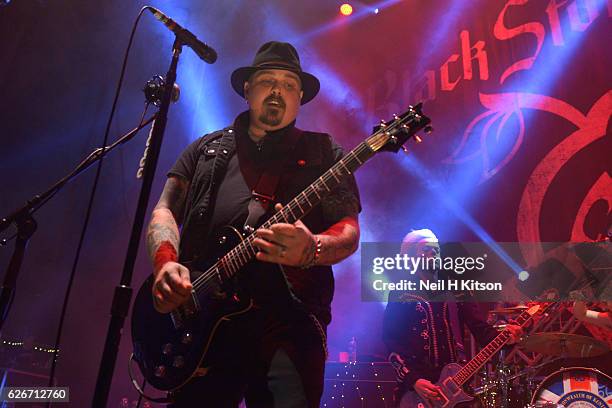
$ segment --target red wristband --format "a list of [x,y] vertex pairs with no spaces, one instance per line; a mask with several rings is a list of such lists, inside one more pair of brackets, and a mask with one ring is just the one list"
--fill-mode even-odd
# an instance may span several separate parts
[[163,241],[160,245],[155,254],[154,261],[154,270],[157,271],[167,262],[177,262],[178,258],[177,252],[174,246],[168,241]]

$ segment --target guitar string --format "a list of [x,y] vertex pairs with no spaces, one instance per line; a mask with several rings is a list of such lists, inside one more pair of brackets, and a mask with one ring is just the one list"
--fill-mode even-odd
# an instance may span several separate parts
[[[231,250],[208,270],[211,272],[200,275],[192,284],[195,290],[199,291],[208,289],[214,281],[212,279],[218,274],[217,269],[219,269],[224,258],[232,260],[237,256],[234,252],[244,252],[245,248],[252,256],[256,253],[252,245],[253,235],[249,235],[247,238]],[[334,171],[335,164],[329,171],[325,173],[294,198],[284,209],[277,213],[261,226],[265,228],[266,223],[271,225],[280,221],[278,216],[282,216],[285,222],[289,221],[283,212],[286,207],[293,214],[290,209],[294,202],[299,200],[300,195],[304,194],[310,189],[318,198],[322,198],[319,192],[314,186],[319,180],[325,181],[325,176],[327,175],[327,182],[332,181],[330,176],[326,174]],[[366,143],[361,143],[358,147],[348,154],[342,160],[352,155],[356,156],[366,151],[368,147]],[[233,275],[238,271],[230,270]],[[310,205],[308,211],[314,206]],[[251,259],[247,259],[245,264]],[[332,191],[329,188],[327,192]],[[294,215],[294,218],[300,219]],[[239,267],[235,269],[241,269]]]
[[[244,265],[251,259],[250,256],[254,256],[256,252],[252,243],[254,236],[251,235],[239,244],[224,256],[233,261],[240,260]],[[298,209],[293,206],[297,205],[302,215],[314,207],[312,204],[306,206],[308,199],[300,204],[300,196],[308,197],[306,192],[315,193],[319,198],[322,196],[312,184],[299,194],[285,207],[290,214],[296,219],[301,218],[294,216]],[[196,290],[206,290],[215,282],[211,279],[217,274],[218,265],[214,265],[210,274],[198,277],[198,279],[194,281],[193,285]],[[271,218],[263,225],[269,224],[271,225],[279,221],[281,216],[285,222],[289,222],[284,212],[280,211],[277,216]],[[236,267],[232,261],[232,268],[230,271],[233,275],[241,266]],[[204,279],[207,282],[201,283]],[[248,255],[244,253],[248,250]]]
[[[219,270],[223,270],[228,278],[237,273],[241,266],[239,263],[235,268],[232,264],[230,268],[223,268],[224,258],[231,262],[237,255],[233,252],[244,252],[246,246],[249,246],[251,256],[256,253],[252,245],[252,240],[253,234],[252,234],[235,247],[217,262],[195,280],[192,284],[196,291],[208,290],[214,283],[214,277],[220,278]],[[367,143],[363,142],[361,144],[331,168],[329,172],[324,173],[317,181],[309,186],[301,193],[296,196],[285,208],[291,209],[294,201],[298,201],[300,195],[311,189],[320,198],[317,190],[314,186],[320,179],[325,186],[328,193],[331,190],[324,182],[327,175],[327,182],[331,181],[329,174],[333,173],[335,167],[345,166],[343,160],[352,156],[361,165],[363,162],[359,159],[358,155],[368,150],[372,150]],[[380,139],[383,135],[388,136],[387,131],[403,124],[399,122],[391,126],[381,129],[366,140]],[[271,225],[279,221],[276,219],[279,214],[287,221],[283,210],[270,218],[263,226],[267,224]],[[412,118],[408,123],[413,122]],[[375,141],[380,143],[380,140]]]
[[[237,261],[236,257],[240,257],[240,253],[248,249],[247,244],[250,250],[248,254],[252,256],[256,253],[251,242],[254,238],[254,234],[251,234],[243,241],[237,245],[205,272],[192,282],[193,288],[197,291],[208,290],[215,283],[214,279],[216,274],[220,279],[220,270],[224,272],[228,278],[237,273],[240,268],[251,259],[245,255],[245,261],[242,265]],[[281,220],[276,219],[280,215],[288,222],[284,213],[285,209],[289,209],[296,221],[299,217],[295,217],[291,208],[295,204],[299,205],[299,198],[302,193],[307,198],[306,191],[310,189],[320,198],[317,189],[313,186],[321,180],[327,191],[325,194],[331,191],[325,182],[326,181],[330,182],[333,176],[336,180],[337,184],[341,183],[335,176],[334,171],[339,170],[341,166],[346,168],[347,175],[352,173],[346,167],[343,161],[351,156],[354,156],[349,160],[356,160],[358,163],[357,167],[363,164],[358,155],[369,150],[372,151],[368,143],[363,142],[333,166],[325,173],[294,198],[291,202],[262,225],[264,229],[267,224],[271,225]],[[375,140],[375,142],[381,142],[382,136],[389,136],[388,132],[399,126],[414,122],[414,116],[410,120],[402,122],[398,121],[384,128],[380,129],[365,141]],[[340,176],[344,176],[341,171],[337,171]],[[308,211],[314,206],[310,205]],[[223,264],[230,266],[224,268]],[[224,262],[225,259],[231,263]],[[236,261],[236,265],[232,264]]]

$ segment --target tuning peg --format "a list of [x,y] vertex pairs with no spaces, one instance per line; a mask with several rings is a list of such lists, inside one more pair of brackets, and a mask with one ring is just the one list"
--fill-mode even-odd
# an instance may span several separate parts
[[399,120],[399,116],[397,114],[393,114],[394,121],[395,120]]
[[384,119],[381,119],[380,122],[380,126],[383,127],[387,126],[387,124]]
[[424,132],[427,134],[431,134],[433,131],[434,130],[432,126],[431,125],[427,125],[424,129]]
[[421,136],[415,134],[413,137],[414,139],[417,143],[421,143],[423,140]]

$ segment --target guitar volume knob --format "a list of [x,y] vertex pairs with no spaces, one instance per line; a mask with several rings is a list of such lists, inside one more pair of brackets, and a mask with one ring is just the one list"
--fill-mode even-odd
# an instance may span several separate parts
[[176,356],[174,359],[173,363],[173,367],[178,368],[182,368],[184,365],[184,360],[183,356]]
[[155,376],[159,378],[161,378],[165,376],[166,372],[166,367],[162,365],[156,367],[154,373]]
[[182,335],[182,339],[181,340],[183,344],[187,344],[191,343],[192,339],[192,336],[190,332],[186,332]]

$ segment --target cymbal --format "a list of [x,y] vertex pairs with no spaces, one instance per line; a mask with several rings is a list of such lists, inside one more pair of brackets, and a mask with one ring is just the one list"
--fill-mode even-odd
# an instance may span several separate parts
[[490,314],[515,314],[520,313],[529,308],[528,306],[521,305],[517,305],[519,306],[508,307],[496,309],[489,311]]
[[528,351],[540,353],[548,355],[553,355],[566,357],[581,358],[597,356],[605,353],[609,351],[608,345],[594,338],[580,335],[556,332],[550,333],[541,333],[533,334],[519,342],[520,346]]

